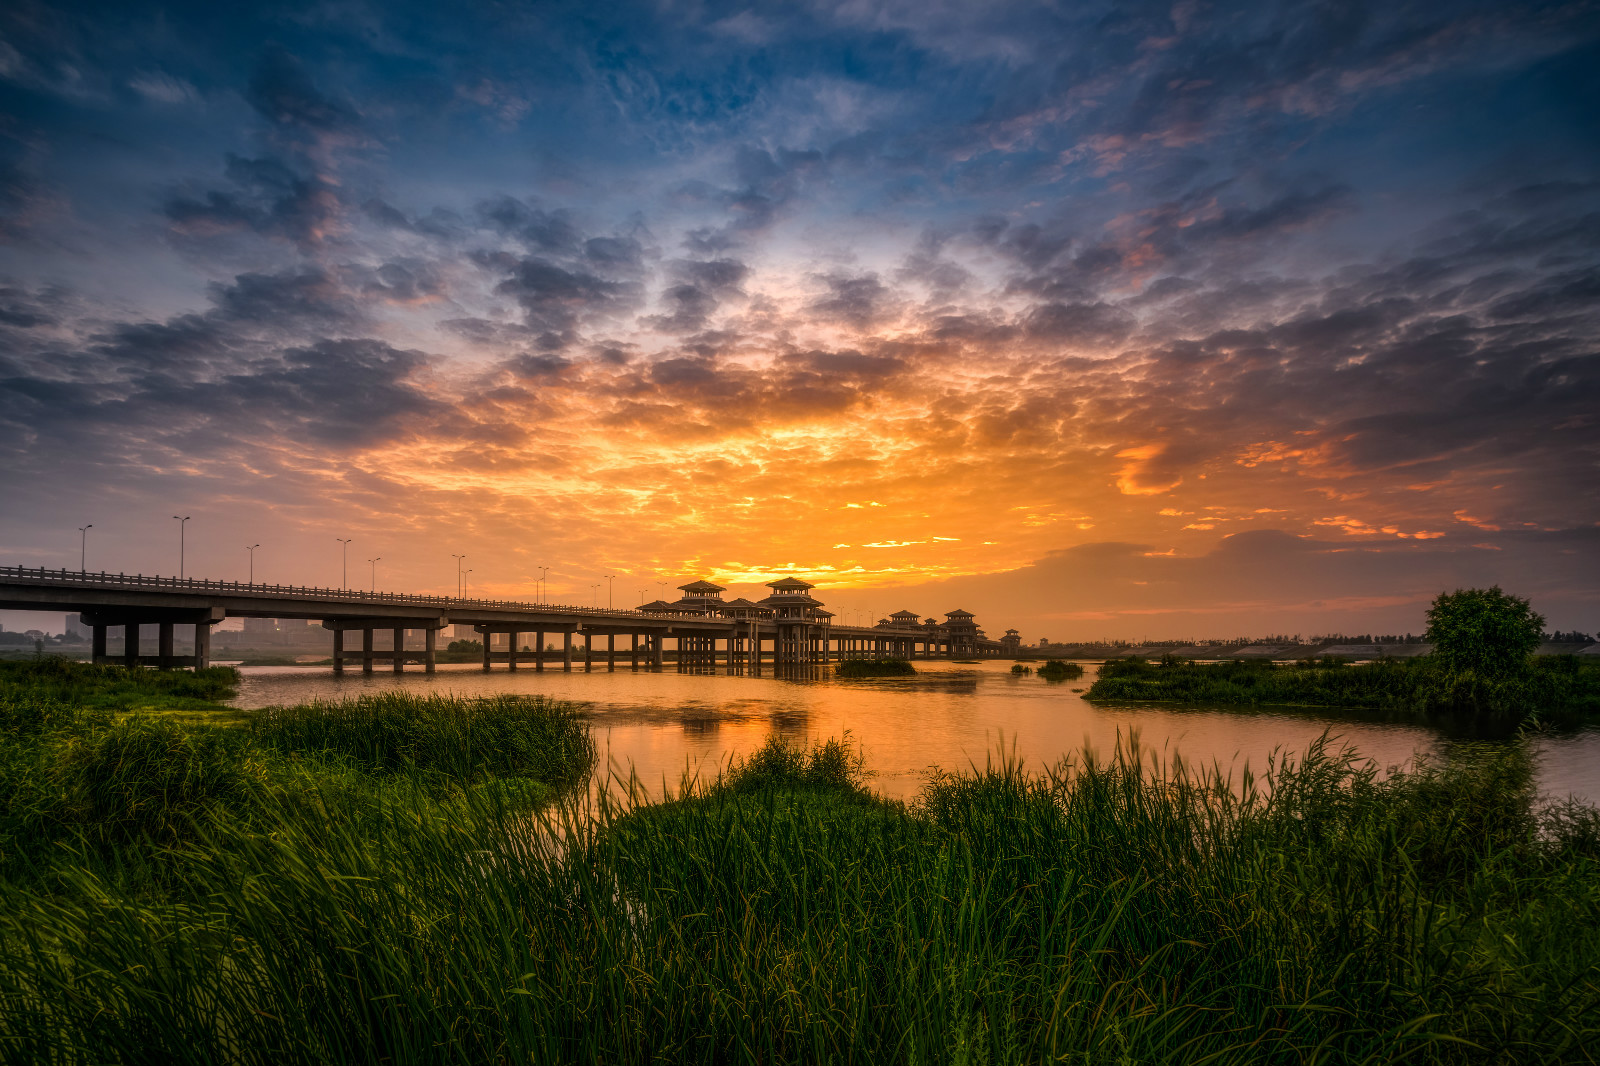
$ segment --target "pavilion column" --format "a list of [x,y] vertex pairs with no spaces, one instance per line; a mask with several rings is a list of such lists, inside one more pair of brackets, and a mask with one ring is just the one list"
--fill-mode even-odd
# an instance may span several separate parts
[[157,665],[160,670],[172,670],[174,643],[173,622],[160,622],[158,626],[158,634]]
[[425,673],[433,674],[436,670],[436,655],[437,631],[430,627],[424,630],[424,638],[425,644],[424,655]]
[[140,626],[136,623],[130,623],[124,626],[125,634],[124,663],[127,667],[131,668],[139,665]]
[[566,672],[571,672],[573,663],[573,632],[571,629],[563,630],[564,643],[563,648],[563,670]]
[[342,629],[334,628],[333,633],[333,669],[336,676],[344,674],[344,633]]
[[194,626],[194,661],[196,670],[209,668],[210,660],[211,625],[207,622],[197,622]]
[[371,674],[373,670],[374,629],[369,627],[363,629],[363,656],[362,669],[364,674]]
[[97,624],[92,627],[92,663],[103,663],[106,659],[106,648],[107,644],[106,631],[106,625]]

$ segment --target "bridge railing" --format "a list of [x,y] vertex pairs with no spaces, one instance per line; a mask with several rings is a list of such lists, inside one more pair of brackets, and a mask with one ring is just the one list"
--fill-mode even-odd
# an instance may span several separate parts
[[58,586],[167,591],[272,597],[276,596],[313,597],[341,602],[449,608],[505,609],[610,615],[631,618],[650,618],[636,610],[587,607],[567,604],[382,592],[364,592],[356,590],[173,577],[169,576],[78,571],[17,567],[0,567],[0,582],[7,581]]

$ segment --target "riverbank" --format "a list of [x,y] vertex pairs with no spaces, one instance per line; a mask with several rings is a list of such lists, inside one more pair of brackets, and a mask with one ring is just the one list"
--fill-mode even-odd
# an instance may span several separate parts
[[1264,661],[1196,662],[1168,657],[1159,661],[1131,658],[1106,660],[1084,698],[1091,701],[1161,702],[1204,705],[1369,708],[1406,719],[1429,720],[1454,717],[1472,719],[1487,725],[1514,727],[1530,719],[1568,729],[1600,718],[1600,661],[1572,656],[1542,656],[1533,658],[1527,672],[1506,678],[1483,678],[1468,672],[1447,672],[1428,659],[1391,660],[1354,664],[1328,659],[1288,663]]
[[227,730],[101,712],[39,713],[49,700],[4,689],[0,878],[0,1055],[11,1061],[337,1062],[576,1061],[1199,1061],[1585,1061],[1600,1033],[1600,820],[1591,809],[1538,810],[1524,748],[1471,746],[1383,780],[1353,754],[1318,745],[1257,789],[1127,750],[1030,774],[1011,763],[934,777],[910,804],[878,798],[849,746],[769,744],[672,802],[630,805],[624,781],[595,798],[573,787],[593,758],[569,709],[388,694],[261,715]]

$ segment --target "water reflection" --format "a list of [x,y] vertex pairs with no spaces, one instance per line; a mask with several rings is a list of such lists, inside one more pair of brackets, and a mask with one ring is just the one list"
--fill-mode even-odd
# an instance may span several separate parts
[[[684,771],[712,773],[731,755],[747,753],[773,734],[808,742],[849,733],[862,748],[876,789],[901,798],[916,794],[930,769],[981,766],[1002,746],[1036,768],[1089,747],[1103,755],[1134,730],[1144,745],[1169,754],[1179,750],[1187,761],[1262,771],[1274,749],[1299,752],[1327,729],[1383,767],[1407,764],[1415,752],[1435,749],[1442,736],[1429,728],[1385,722],[1372,715],[1295,709],[1178,708],[1167,705],[1090,705],[1081,698],[1097,671],[1087,663],[1084,677],[1056,683],[1010,673],[1010,662],[918,664],[917,677],[839,680],[827,667],[756,677],[722,673],[633,670],[482,672],[477,666],[442,666],[437,674],[353,674],[336,680],[326,668],[246,667],[237,703],[247,708],[392,690],[471,696],[532,692],[585,704],[603,755],[625,775],[632,766],[645,784],[677,783]],[[1600,801],[1600,732],[1540,739],[1542,789]]]

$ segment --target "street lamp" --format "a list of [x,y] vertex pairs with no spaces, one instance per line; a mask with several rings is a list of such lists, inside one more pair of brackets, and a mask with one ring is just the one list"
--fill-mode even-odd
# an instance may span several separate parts
[[180,521],[180,572],[179,577],[181,581],[185,575],[185,539],[186,523],[190,520],[190,516],[179,516],[173,515],[174,519]]
[[608,595],[608,610],[613,609],[614,600],[613,595],[614,586],[613,583],[616,575],[612,574],[603,575],[607,583]]
[[598,582],[590,586],[593,593],[594,606],[598,610],[598,591],[602,586]]
[[336,538],[342,545],[342,589],[348,589],[348,577],[347,554],[348,545],[352,542],[353,538]]
[[462,582],[461,595],[464,597],[468,588],[467,580],[465,576],[473,572],[472,568],[469,568],[462,572]]
[[466,556],[463,554],[452,554],[452,558],[457,561],[458,586],[457,597],[461,598],[463,594],[462,565]]
[[637,590],[640,596],[639,604],[642,606],[644,602],[644,598],[648,591],[648,586]]
[[537,580],[536,589],[536,602],[542,603],[547,595],[547,583],[546,579],[550,568],[543,566],[539,566],[540,575]]
[[259,543],[247,546],[245,546],[249,554],[249,584],[253,586],[253,554],[254,550],[260,547]]
[[78,527],[81,535],[80,556],[80,572],[86,573],[86,539],[87,529],[93,528],[93,524],[91,523],[83,527]]
[[375,593],[375,565],[377,561],[381,561],[381,557],[375,557],[367,559],[371,568],[371,591]]

